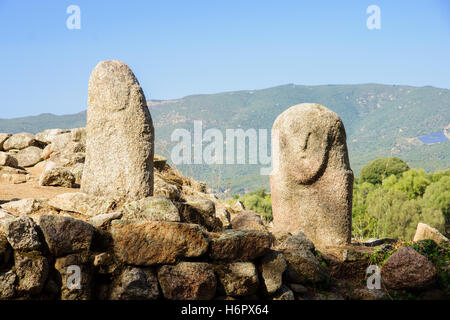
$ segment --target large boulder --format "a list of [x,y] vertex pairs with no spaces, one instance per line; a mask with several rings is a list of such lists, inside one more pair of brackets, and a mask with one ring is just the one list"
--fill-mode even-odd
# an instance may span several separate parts
[[48,204],[48,199],[42,198],[34,199],[36,198],[26,198],[21,200],[11,201],[6,203],[0,206],[5,210],[16,215],[32,215],[40,213],[45,213],[49,214],[56,211],[51,208]]
[[235,262],[228,264],[219,264],[215,266],[215,269],[220,283],[219,288],[224,293],[229,296],[248,296],[256,293],[259,286],[259,280],[257,271],[255,265],[249,262]]
[[198,225],[173,222],[151,221],[134,221],[114,220],[111,225],[111,232],[114,242],[114,249],[117,256],[123,263],[139,266],[149,266],[157,264],[175,263],[178,257],[190,258],[202,256],[207,252],[208,246],[208,240]]
[[13,149],[20,150],[24,149],[31,146],[40,146],[39,142],[35,139],[34,135],[30,133],[19,133],[11,136],[3,143],[3,150],[8,151]]
[[179,210],[184,221],[190,223],[199,224],[205,227],[209,231],[213,231],[217,232],[222,230],[222,222],[215,215],[215,206],[213,201],[205,199],[197,198],[189,198],[185,203],[179,204]]
[[86,159],[81,186],[83,192],[98,196],[105,195],[132,200],[137,200],[153,195],[154,128],[149,110],[146,103],[146,99],[137,79],[129,67],[121,61],[102,61],[94,68],[89,81],[86,137]]
[[258,230],[264,232],[268,232],[267,228],[264,225],[262,221],[261,216],[256,213],[252,211],[242,211],[234,215],[234,216],[231,221],[232,228],[238,230]]
[[315,255],[315,247],[311,240],[308,239],[303,232],[299,231],[292,235],[285,237],[283,241],[276,246],[275,248],[283,253],[287,261],[286,278],[291,282],[301,284],[306,284],[327,282],[330,278],[327,270],[323,267],[318,259]]
[[47,259],[38,252],[33,252],[23,253],[16,251],[14,256],[16,273],[19,280],[19,284],[18,288],[20,292],[27,294],[35,295],[40,293],[44,287],[48,276],[49,270],[49,264]]
[[346,135],[343,123],[337,114],[318,104],[305,103],[291,107],[278,116],[273,125],[272,155],[274,159],[274,168],[271,178],[271,183],[273,218],[274,229],[295,232],[301,230],[318,246],[334,246],[350,244],[351,238],[351,233],[353,173],[350,167],[346,142]]
[[215,295],[217,283],[213,268],[208,263],[196,262],[181,262],[174,266],[165,265],[161,267],[158,272],[158,277],[164,297],[171,300],[211,300]]
[[436,279],[436,270],[433,264],[424,256],[420,254],[410,247],[401,247],[383,264],[381,271],[382,281],[388,288],[395,289],[423,289],[433,284]]
[[0,272],[0,299],[8,299],[13,298],[15,294],[15,289],[16,275],[13,271],[9,271],[7,272]]
[[243,261],[249,261],[264,255],[270,247],[271,243],[271,237],[267,234],[259,231],[251,230],[246,231],[242,230],[226,230],[215,237],[211,239],[209,256],[214,260]]
[[180,215],[177,208],[168,198],[160,196],[154,197],[149,197],[136,201],[130,202],[126,204],[120,209],[123,214],[123,220],[136,220],[159,221],[165,221],[180,222]]
[[23,167],[31,167],[35,165],[43,160],[43,150],[39,148],[34,146],[31,146],[26,148],[19,151],[15,156],[18,162],[18,166]]
[[57,186],[69,188],[72,188],[75,182],[75,177],[70,170],[59,166],[56,163],[48,162],[45,169],[42,173],[39,180],[39,186]]
[[78,213],[89,216],[94,216],[100,214],[112,212],[115,208],[117,204],[115,200],[108,198],[92,196],[84,193],[75,192],[73,193],[69,193],[61,194],[49,200],[48,204],[53,207],[59,210],[73,212]]
[[57,257],[82,251],[86,251],[90,248],[94,233],[94,229],[92,225],[86,222],[68,217],[62,216],[42,215],[39,220],[39,224],[41,228],[49,248],[53,255]]
[[6,166],[7,167],[0,167],[0,183],[11,184],[19,184],[27,182],[30,176],[29,176],[28,172],[22,169],[14,168]]
[[115,300],[156,300],[159,296],[158,280],[153,270],[133,267],[126,267],[120,276],[117,282],[112,289],[110,299]]
[[422,240],[430,239],[434,241],[439,244],[442,243],[447,243],[450,241],[436,229],[428,225],[423,223],[419,223],[417,227],[415,235],[413,241],[416,242]]
[[93,269],[88,255],[84,253],[77,253],[58,258],[55,261],[55,270],[58,272],[61,284],[61,300],[87,300],[92,299],[92,291]]
[[39,236],[39,232],[38,227],[31,217],[23,215],[16,218],[8,221],[5,226],[7,238],[14,250],[25,251],[32,251],[41,249],[42,244],[41,240]]
[[3,147],[5,141],[8,140],[9,137],[11,137],[11,134],[5,133],[0,133],[0,151],[4,150]]

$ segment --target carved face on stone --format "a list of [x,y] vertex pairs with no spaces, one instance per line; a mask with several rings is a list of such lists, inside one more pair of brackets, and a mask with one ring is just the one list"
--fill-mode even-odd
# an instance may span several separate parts
[[333,136],[337,122],[340,122],[338,116],[334,113],[320,105],[316,104],[301,104],[292,107],[287,110],[278,117],[274,124],[273,129],[278,131],[279,145],[279,169],[291,179],[301,184],[310,184],[317,180],[326,168],[330,149],[330,144],[335,140]]

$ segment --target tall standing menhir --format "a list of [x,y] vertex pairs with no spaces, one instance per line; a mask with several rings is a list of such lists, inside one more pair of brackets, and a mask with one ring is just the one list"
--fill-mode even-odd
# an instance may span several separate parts
[[86,158],[81,185],[81,191],[92,195],[113,197],[117,199],[135,200],[153,195],[153,183],[154,129],[151,117],[142,88],[132,71],[125,63],[112,60],[100,62],[95,68],[90,76],[88,98],[87,125]]
[[[272,138],[280,140],[272,142],[273,150],[272,157],[278,156],[278,170],[271,174],[271,186],[274,226],[275,230],[294,232],[301,230],[313,241],[316,246],[328,246],[349,244],[351,240],[351,222],[353,175],[349,162],[344,125],[338,115],[323,106],[316,104],[304,103],[292,107],[282,113],[275,121],[273,127],[273,132],[277,132]],[[273,147],[278,145],[277,150]]]

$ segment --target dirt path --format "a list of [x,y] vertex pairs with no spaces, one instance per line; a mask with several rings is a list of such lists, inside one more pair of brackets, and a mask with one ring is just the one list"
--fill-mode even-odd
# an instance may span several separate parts
[[29,182],[21,184],[4,184],[0,183],[0,204],[6,202],[13,200],[29,198],[52,198],[60,194],[64,193],[75,192],[79,192],[79,189],[73,188],[49,187],[42,187],[38,185],[38,181],[43,168],[37,167],[34,167],[25,169],[29,172],[33,179]]

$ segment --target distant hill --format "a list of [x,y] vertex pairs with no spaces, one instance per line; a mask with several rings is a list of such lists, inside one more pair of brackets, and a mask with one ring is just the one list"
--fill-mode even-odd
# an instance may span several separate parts
[[[291,84],[260,90],[251,90],[202,95],[194,95],[175,100],[148,102],[156,129],[156,152],[169,156],[173,145],[170,141],[170,136],[175,128],[184,128],[192,130],[194,120],[203,120],[204,129],[216,127],[224,132],[226,128],[259,129],[270,129],[276,117],[290,106],[305,102],[319,103],[336,112],[342,119],[345,124],[352,168],[357,175],[364,164],[375,158],[394,155],[405,160],[413,167],[421,167],[429,171],[448,169],[450,165],[450,141],[444,139],[440,133],[450,125],[450,90],[431,87],[419,87],[373,84],[305,86]],[[187,165],[179,168],[183,172],[208,181],[210,185],[238,192],[255,189],[262,186],[268,186],[268,177],[259,175],[259,165]],[[0,132],[37,132],[50,128],[67,128],[85,126],[85,111],[74,115],[60,116],[45,114],[37,116],[13,119],[0,119]],[[428,135],[439,136],[441,142],[428,144],[418,139]]]

